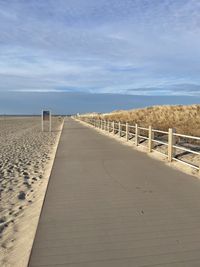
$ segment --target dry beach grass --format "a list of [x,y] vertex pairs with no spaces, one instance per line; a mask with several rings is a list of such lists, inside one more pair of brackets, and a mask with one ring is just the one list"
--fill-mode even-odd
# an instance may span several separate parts
[[55,117],[52,122],[53,126],[53,130],[51,133],[47,132],[41,132],[40,117],[0,117],[0,172],[0,204],[0,266],[26,266],[34,235],[41,206],[48,180],[49,170],[51,168],[52,162],[55,152],[55,147],[57,143],[60,132],[62,122]]
[[200,105],[190,105],[186,106],[178,105],[173,106],[169,105],[170,106],[155,106],[139,109],[116,111],[103,115],[99,116],[108,120],[113,120],[117,121],[128,122],[132,124],[138,123],[140,126],[147,127],[151,124],[154,129],[167,130],[170,128],[176,128],[177,132],[184,134],[196,136],[200,136]]

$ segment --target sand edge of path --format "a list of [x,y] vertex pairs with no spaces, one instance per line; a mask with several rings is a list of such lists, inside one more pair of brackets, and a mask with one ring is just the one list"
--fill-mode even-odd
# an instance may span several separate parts
[[36,234],[37,228],[43,205],[48,185],[56,154],[59,143],[63,128],[64,123],[64,119],[61,125],[60,130],[56,138],[56,141],[53,147],[51,152],[50,157],[51,158],[45,168],[44,173],[44,177],[42,185],[39,188],[37,192],[36,199],[34,205],[30,206],[28,210],[24,214],[24,216],[20,218],[20,224],[18,227],[16,234],[15,246],[13,250],[9,254],[9,260],[4,267],[27,267],[29,260],[34,240]]

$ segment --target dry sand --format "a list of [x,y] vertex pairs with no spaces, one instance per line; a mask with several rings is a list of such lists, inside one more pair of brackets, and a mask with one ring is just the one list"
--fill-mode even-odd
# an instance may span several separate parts
[[41,132],[41,122],[39,117],[1,117],[0,120],[0,206],[0,267],[22,267],[27,266],[28,260],[32,245],[40,213],[51,169],[62,127],[62,121],[55,117],[52,120],[52,132]]

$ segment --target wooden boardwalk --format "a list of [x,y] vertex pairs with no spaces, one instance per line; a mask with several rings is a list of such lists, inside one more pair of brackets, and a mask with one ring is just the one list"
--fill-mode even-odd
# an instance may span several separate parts
[[134,150],[128,146],[124,146],[115,140],[102,135],[91,129],[68,118],[65,123],[57,153],[32,251],[29,264],[30,267],[42,266],[91,267],[133,267],[142,266],[169,267],[173,266],[180,267],[200,267],[200,180],[184,174],[166,166],[161,162],[152,159],[145,154]]

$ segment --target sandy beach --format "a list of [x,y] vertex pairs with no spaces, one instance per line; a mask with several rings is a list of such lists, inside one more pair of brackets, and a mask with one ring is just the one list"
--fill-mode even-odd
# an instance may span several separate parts
[[61,130],[62,125],[62,121],[57,117],[52,118],[52,132],[41,132],[41,121],[40,117],[1,117],[0,120],[0,193],[0,266],[6,267],[9,266],[22,267],[27,265],[28,259],[33,241],[34,236],[47,185]]

